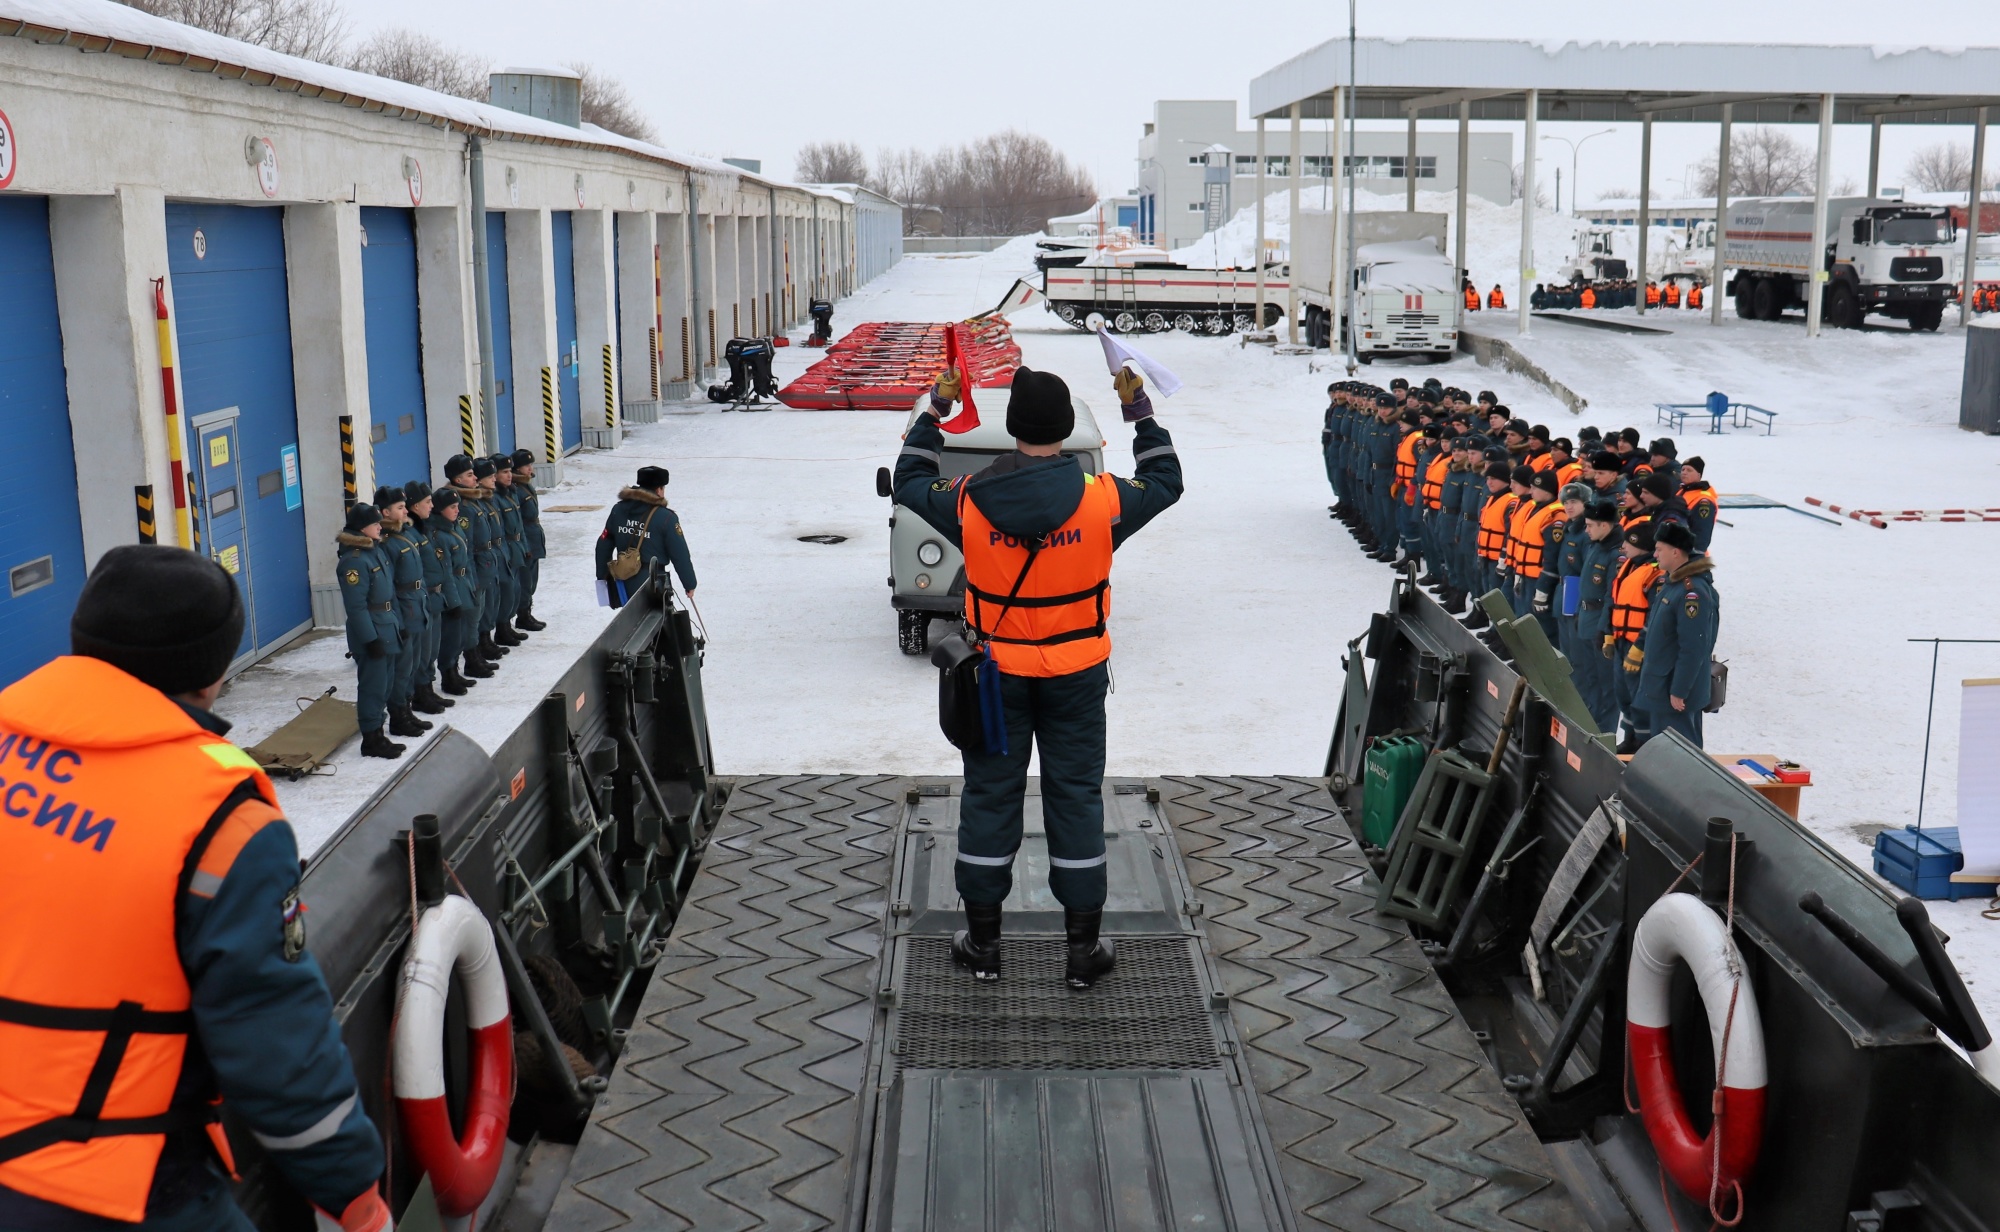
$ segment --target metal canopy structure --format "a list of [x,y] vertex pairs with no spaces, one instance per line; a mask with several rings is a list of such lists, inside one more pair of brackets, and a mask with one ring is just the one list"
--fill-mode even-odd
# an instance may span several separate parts
[[[1719,165],[1727,182],[1729,131],[1733,124],[1811,123],[1818,127],[1815,228],[1825,234],[1832,124],[1866,124],[1872,128],[1867,195],[1878,188],[1881,126],[1886,123],[1970,125],[1975,159],[1967,190],[1983,176],[1987,108],[2000,104],[2000,48],[1893,47],[1699,43],[1592,43],[1516,40],[1362,38],[1329,40],[1253,78],[1248,99],[1253,118],[1288,118],[1295,132],[1303,119],[1332,119],[1337,133],[1343,119],[1401,120],[1409,124],[1412,144],[1421,119],[1457,120],[1463,150],[1471,120],[1524,122],[1526,129],[1522,182],[1534,185],[1538,121],[1642,124],[1640,278],[1644,278],[1650,189],[1651,125],[1655,122],[1719,124]],[[1518,329],[1530,333],[1529,296],[1534,286],[1532,210],[1524,208]],[[1825,271],[1809,286],[1808,335],[1818,335]],[[1333,205],[1335,281],[1341,280],[1340,207]],[[1711,286],[1721,286],[1723,242],[1719,233]],[[1966,234],[1966,270],[1972,269],[1977,226]],[[1711,321],[1720,324],[1723,296],[1711,293]],[[1465,218],[1462,200],[1456,218],[1462,236]],[[1407,208],[1415,209],[1413,179]],[[1961,296],[1961,320],[1970,310]]]

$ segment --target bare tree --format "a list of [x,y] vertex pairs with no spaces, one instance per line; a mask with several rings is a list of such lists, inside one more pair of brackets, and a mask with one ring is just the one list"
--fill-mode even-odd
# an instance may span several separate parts
[[[1919,150],[1905,167],[1905,177],[1918,192],[1964,192],[1971,178],[1971,155],[1968,146],[1954,143],[1938,143]],[[1990,166],[1993,159],[1989,156],[1982,196],[2000,185],[2000,172]]]
[[338,61],[345,38],[345,17],[336,0],[122,0],[131,6],[153,15],[287,54],[330,63]]
[[[1510,167],[1510,196],[1512,201],[1519,201],[1523,198],[1524,168],[1523,163],[1517,162]],[[1535,194],[1535,203],[1538,208],[1548,208],[1550,201],[1549,194],[1538,185]]]
[[480,57],[452,49],[435,37],[401,28],[376,32],[351,53],[346,64],[355,70],[389,78],[463,98],[485,101],[489,93],[489,64]]
[[917,206],[936,210],[944,235],[1018,235],[1042,229],[1049,218],[1080,211],[1096,201],[1095,183],[1085,169],[1074,165],[1043,137],[1010,130],[927,154],[917,149],[880,152],[870,187],[906,206],[906,226],[915,226],[920,218]]
[[[1729,195],[1755,197],[1797,195],[1814,191],[1817,171],[1816,157],[1789,133],[1773,127],[1753,126],[1733,131],[1730,147],[1730,176]],[[1695,188],[1697,196],[1715,196],[1718,177],[1716,159],[1711,155],[1696,165]]]
[[655,137],[652,125],[624,84],[600,72],[586,62],[571,62],[564,65],[581,76],[581,119],[610,132],[639,140],[650,141]]
[[869,175],[867,161],[859,146],[851,142],[823,141],[808,143],[800,148],[794,159],[795,177],[803,183],[863,184],[867,182]]
[[1615,200],[1636,200],[1637,194],[1634,190],[1624,187],[1614,187],[1605,189],[1597,194],[1596,200],[1600,201]]

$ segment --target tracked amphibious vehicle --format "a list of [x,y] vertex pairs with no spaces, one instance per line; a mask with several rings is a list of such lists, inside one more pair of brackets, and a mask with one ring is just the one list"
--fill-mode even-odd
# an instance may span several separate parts
[[[315,937],[373,1113],[391,1131],[391,1190],[405,1227],[433,1226],[438,1193],[464,1190],[423,1176],[388,1094],[394,991],[414,909],[451,892],[467,894],[496,929],[514,1017],[518,1090],[496,1174],[475,1216],[447,1212],[446,1225],[517,1229],[829,1227],[845,1229],[1699,1229],[1721,1220],[1745,1229],[1990,1229],[2000,1225],[2000,1092],[1974,1068],[1992,1049],[1929,924],[1695,748],[1669,735],[1622,762],[1594,732],[1547,658],[1524,646],[1520,676],[1404,579],[1352,644],[1325,776],[1112,778],[1104,784],[1116,972],[1088,993],[1067,989],[1033,789],[1000,983],[976,984],[950,968],[957,782],[870,774],[717,778],[708,754],[694,634],[657,584],[621,613],[530,721],[493,756],[448,733],[359,812],[307,873]],[[1419,742],[1424,766],[1383,850],[1359,838],[1370,748],[1389,740]],[[242,1198],[264,1228],[295,1227],[302,1208],[267,1165],[249,1158]],[[443,1028],[449,1097],[464,1097],[463,1027],[452,1009]]]

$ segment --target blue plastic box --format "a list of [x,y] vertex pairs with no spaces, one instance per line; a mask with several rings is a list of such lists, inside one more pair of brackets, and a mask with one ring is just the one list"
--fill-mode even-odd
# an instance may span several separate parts
[[1879,832],[1875,838],[1873,864],[1875,873],[1917,898],[1929,900],[1956,900],[1961,898],[1990,896],[1996,893],[1996,882],[1953,882],[1950,875],[1963,869],[1964,861],[1957,827],[1933,827],[1920,830],[1913,826]]

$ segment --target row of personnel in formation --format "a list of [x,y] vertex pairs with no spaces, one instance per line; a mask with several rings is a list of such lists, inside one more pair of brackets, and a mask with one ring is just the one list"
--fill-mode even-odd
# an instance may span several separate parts
[[1706,283],[1694,279],[1683,293],[1680,280],[1648,281],[1642,286],[1632,279],[1600,281],[1594,283],[1538,284],[1530,296],[1530,307],[1535,310],[1610,309],[1634,307],[1642,296],[1647,308],[1674,308],[1701,309],[1705,303]]
[[493,676],[500,658],[545,626],[531,610],[546,549],[534,479],[535,455],[524,450],[479,457],[456,455],[444,464],[445,484],[434,489],[421,480],[377,488],[373,503],[357,503],[348,510],[335,565],[345,608],[348,649],[356,665],[358,719],[364,756],[399,758],[405,747],[388,736],[421,737],[432,725],[416,713],[440,714],[455,703],[438,692],[462,697],[481,678]]
[[1475,400],[1434,380],[1416,388],[1399,378],[1388,391],[1360,382],[1333,383],[1321,435],[1325,466],[1337,500],[1331,514],[1346,523],[1370,557],[1400,567],[1427,567],[1419,581],[1436,591],[1444,608],[1478,630],[1490,624],[1486,612],[1469,600],[1497,590],[1515,616],[1531,616],[1568,660],[1580,691],[1602,731],[1620,731],[1620,749],[1630,752],[1659,730],[1676,729],[1698,745],[1719,618],[1709,553],[1718,502],[1700,457],[1679,458],[1672,439],[1653,440],[1642,452],[1634,427],[1609,435],[1584,427],[1576,444],[1517,418],[1487,390]]

